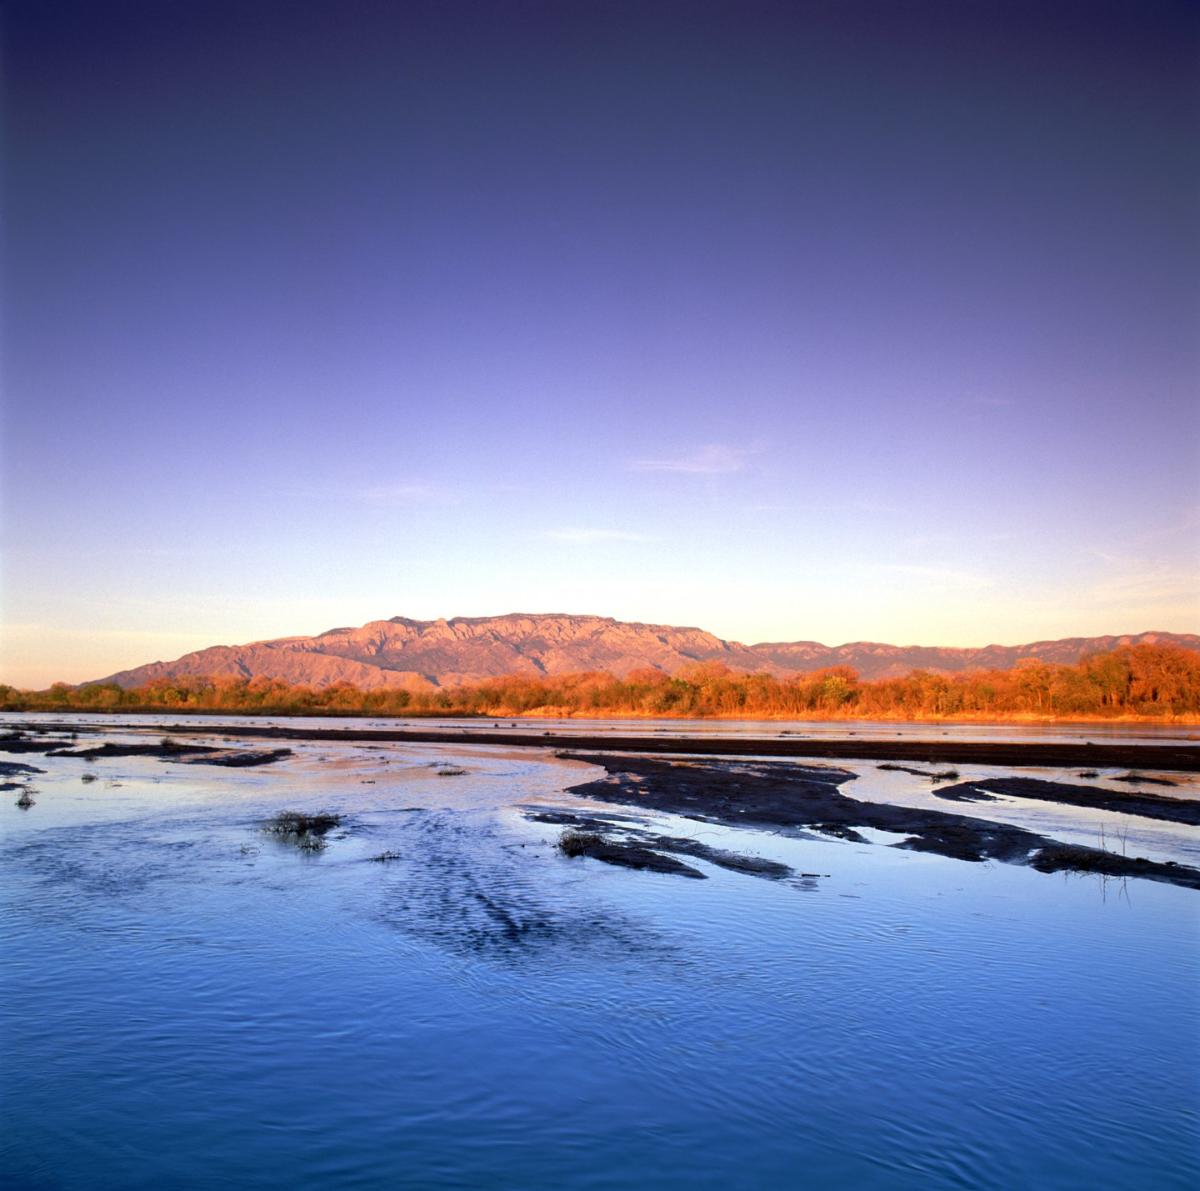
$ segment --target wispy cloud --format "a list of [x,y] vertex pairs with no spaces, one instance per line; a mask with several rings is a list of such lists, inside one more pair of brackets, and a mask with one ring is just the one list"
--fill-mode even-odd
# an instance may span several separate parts
[[1126,605],[1132,610],[1141,611],[1167,605],[1195,610],[1200,604],[1200,575],[1168,567],[1158,567],[1134,573],[1112,576],[1091,585],[1085,592],[1090,600],[1102,605]]
[[1141,565],[1140,560],[1132,556],[1118,554],[1096,548],[1088,548],[1085,553],[1107,564],[1115,566],[1135,567]]
[[954,568],[933,565],[879,564],[873,569],[898,577],[909,577],[931,588],[943,589],[978,590],[995,587],[995,580],[986,575]]
[[751,452],[745,449],[722,444],[707,444],[696,448],[656,459],[642,459],[630,461],[630,470],[688,474],[720,474],[737,472],[743,469]]
[[1138,540],[1144,542],[1156,542],[1160,539],[1173,537],[1182,534],[1193,535],[1200,527],[1200,507],[1192,507],[1184,509],[1179,517],[1167,523],[1148,530],[1139,535]]
[[572,527],[544,531],[543,536],[551,540],[568,543],[582,544],[604,542],[645,542],[654,540],[647,535],[631,531],[613,529]]

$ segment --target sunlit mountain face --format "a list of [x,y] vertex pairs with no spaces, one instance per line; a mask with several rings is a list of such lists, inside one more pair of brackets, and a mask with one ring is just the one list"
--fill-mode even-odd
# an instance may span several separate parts
[[289,637],[234,646],[216,646],[120,672],[104,680],[133,688],[155,679],[187,676],[271,678],[309,687],[348,683],[364,689],[391,688],[418,689],[432,685],[453,686],[493,677],[520,675],[531,677],[602,671],[624,676],[642,668],[677,674],[699,663],[717,663],[740,672],[806,673],[834,666],[849,666],[866,679],[894,677],[919,669],[951,673],[971,669],[1009,669],[1025,658],[1070,665],[1086,655],[1130,644],[1170,644],[1200,650],[1200,635],[1150,632],[1130,635],[1063,639],[1018,645],[965,648],[902,646],[860,641],[832,647],[809,641],[748,645],[722,639],[699,628],[624,622],[607,617],[559,614],[513,614],[495,617],[416,620],[399,617],[333,629],[316,636]]

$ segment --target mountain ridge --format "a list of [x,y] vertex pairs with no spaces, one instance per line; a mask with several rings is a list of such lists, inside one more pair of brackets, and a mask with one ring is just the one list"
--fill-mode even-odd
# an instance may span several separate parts
[[1071,665],[1085,654],[1110,650],[1124,644],[1173,644],[1200,651],[1199,635],[1161,632],[1052,639],[1013,646],[991,645],[979,647],[901,646],[863,640],[830,647],[814,641],[743,643],[725,640],[697,627],[619,621],[612,617],[558,613],[513,613],[490,617],[456,617],[422,621],[398,616],[357,626],[341,626],[319,634],[258,640],[235,646],[218,645],[118,672],[98,681],[130,688],[161,678],[200,677],[270,678],[318,688],[344,682],[361,688],[423,690],[472,684],[489,678],[522,675],[532,678],[591,671],[608,671],[621,676],[644,668],[676,674],[700,663],[718,663],[740,672],[766,671],[781,676],[847,665],[867,680],[902,676],[915,668],[950,673],[971,669],[1010,669],[1024,658]]

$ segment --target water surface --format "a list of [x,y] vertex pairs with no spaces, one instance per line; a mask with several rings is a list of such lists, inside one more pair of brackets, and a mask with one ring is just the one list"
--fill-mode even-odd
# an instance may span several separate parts
[[[924,1187],[1179,1188],[1196,1185],[1200,945],[1197,895],[1168,885],[1059,876],[898,851],[885,836],[860,844],[724,829],[659,815],[654,827],[782,861],[817,878],[775,883],[699,863],[705,882],[564,859],[553,847],[558,829],[527,820],[525,809],[580,806],[563,788],[597,773],[537,751],[307,742],[277,765],[241,771],[140,759],[8,758],[39,765],[32,808],[1,801],[4,1167],[14,1187]],[[1019,821],[1051,835],[1095,843],[1098,813],[1033,803],[937,804],[928,780],[862,765],[849,793]],[[306,854],[263,833],[261,823],[280,808],[336,810],[346,818],[322,853]],[[1132,852],[1198,862],[1194,831],[1113,814]],[[447,762],[468,772],[438,777]]]

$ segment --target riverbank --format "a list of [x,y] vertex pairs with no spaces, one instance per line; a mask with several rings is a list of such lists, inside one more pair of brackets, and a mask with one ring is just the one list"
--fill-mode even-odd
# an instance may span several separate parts
[[[770,722],[783,724],[798,722],[794,712],[752,711],[720,712],[601,708],[582,710],[568,706],[551,705],[521,710],[499,707],[482,711],[438,708],[391,710],[326,707],[317,708],[284,704],[250,708],[153,705],[121,705],[108,708],[85,705],[33,701],[0,705],[0,713],[101,716],[120,715],[160,717],[171,714],[212,717],[351,719],[412,720],[417,719],[483,721],[499,719],[538,722],[549,720],[595,720],[680,721],[699,720],[716,723]],[[1063,727],[1105,725],[1200,727],[1200,714],[1048,714],[1018,712],[984,715],[968,713],[938,715],[882,711],[864,715],[817,710],[806,710],[801,718],[805,722],[857,724],[871,722],[974,726],[1015,725]]]
[[[1200,773],[1200,745],[1130,743],[927,740],[863,738],[807,738],[797,735],[768,737],[644,736],[594,735],[545,732],[535,734],[511,730],[451,730],[331,728],[239,724],[229,730],[243,737],[277,740],[496,746],[598,752],[714,756],[795,757],[1031,767],[1104,769],[1121,768]],[[19,729],[30,732],[92,731],[101,726],[108,730],[150,731],[177,736],[212,735],[218,725],[181,723],[125,724],[105,719],[98,722],[23,722]]]

